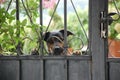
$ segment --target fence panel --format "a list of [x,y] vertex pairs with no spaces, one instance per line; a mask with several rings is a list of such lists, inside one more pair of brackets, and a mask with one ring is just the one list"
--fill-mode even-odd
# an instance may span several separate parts
[[86,60],[81,61],[83,60],[70,60],[69,63],[69,80],[91,80],[91,62]]
[[90,56],[72,57],[55,57],[57,56],[51,57],[42,57],[38,56],[36,57],[32,56],[12,57],[11,56],[5,57],[6,56],[2,57],[1,55],[0,60],[0,80],[80,80],[78,79],[85,80],[91,80],[91,60]]
[[46,60],[45,63],[45,80],[67,80],[66,77],[67,79],[66,73],[67,75],[67,69],[66,64],[67,64],[65,60]]
[[19,71],[19,61],[15,60],[0,60],[0,80],[19,80],[19,74],[20,76]]
[[108,75],[109,79],[110,80],[120,80],[120,59],[118,58],[110,58],[108,59],[109,63],[108,61],[109,67],[109,77]]
[[21,63],[21,79],[24,80],[43,80],[43,61],[41,60],[22,60]]
[[109,77],[110,79],[108,80],[120,80],[120,62],[118,63],[110,62],[109,65],[110,63],[109,68]]

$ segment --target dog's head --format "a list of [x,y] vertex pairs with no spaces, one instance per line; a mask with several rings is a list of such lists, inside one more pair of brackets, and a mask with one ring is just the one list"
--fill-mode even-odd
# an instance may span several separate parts
[[[64,30],[59,30],[61,31],[48,32],[44,33],[44,40],[45,40],[47,44],[48,50],[49,53],[55,55],[59,55],[63,54],[64,48]],[[73,33],[69,31],[67,31],[67,36],[72,35],[73,35]]]

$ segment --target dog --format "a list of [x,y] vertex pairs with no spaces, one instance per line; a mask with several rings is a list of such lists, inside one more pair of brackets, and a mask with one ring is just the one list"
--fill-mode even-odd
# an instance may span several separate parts
[[[72,48],[67,48],[65,52],[64,43],[64,30],[58,30],[60,31],[56,31],[48,32],[44,33],[44,37],[43,35],[44,39],[45,43],[46,42],[48,49],[49,54],[52,55],[72,55],[74,53]],[[71,35],[75,35],[70,31],[67,31],[67,37]],[[78,51],[77,54],[79,53]]]

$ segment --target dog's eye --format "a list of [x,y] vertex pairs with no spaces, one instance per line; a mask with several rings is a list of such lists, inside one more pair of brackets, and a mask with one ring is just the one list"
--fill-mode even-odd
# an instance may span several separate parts
[[64,38],[61,37],[60,39],[63,41],[64,41]]
[[63,42],[63,40],[59,38],[60,39],[56,39],[55,37],[54,41],[56,42],[60,42],[59,43]]
[[48,41],[48,43],[53,44],[55,42],[51,41]]
[[55,41],[51,38],[47,40],[48,43],[53,44],[54,42]]

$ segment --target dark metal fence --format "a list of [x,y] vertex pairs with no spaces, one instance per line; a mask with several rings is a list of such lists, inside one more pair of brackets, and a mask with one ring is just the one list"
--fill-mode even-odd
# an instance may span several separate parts
[[91,80],[91,63],[90,58],[89,56],[77,57],[49,57],[33,56],[25,56],[23,57],[1,57],[0,62],[0,79],[3,80],[80,80],[78,79],[87,80]]
[[[90,0],[89,3],[89,49],[88,53],[92,55],[73,56],[42,56],[38,55],[22,56],[0,56],[0,80],[119,80],[120,78],[119,74],[120,72],[120,68],[119,70],[120,64],[120,59],[110,58],[108,58],[107,38],[103,36],[101,38],[102,30],[104,31],[106,31],[106,37],[107,35],[107,30],[108,23],[106,22],[101,22],[101,12],[104,13],[102,17],[105,19],[108,13],[108,0]],[[64,0],[64,26],[65,32],[67,29],[67,15],[66,8],[67,0]],[[40,7],[41,5],[39,12],[40,10],[40,25],[43,25],[43,19],[42,4],[42,0],[40,0]],[[19,5],[18,0],[16,0],[17,15],[16,16],[19,21],[19,11],[18,7]],[[67,42],[66,35],[65,36],[65,46],[67,46]],[[43,43],[39,45],[41,45],[41,52],[43,52]],[[19,49],[19,44],[18,47]]]

